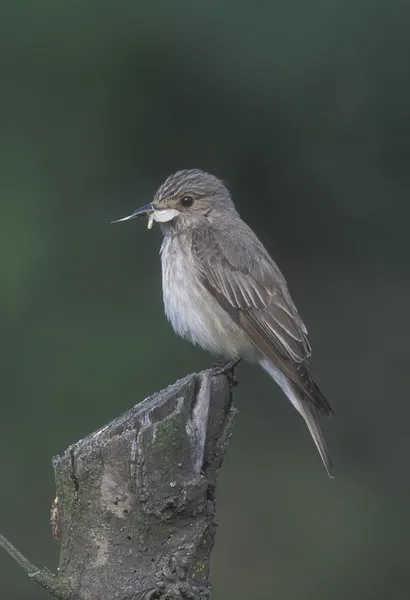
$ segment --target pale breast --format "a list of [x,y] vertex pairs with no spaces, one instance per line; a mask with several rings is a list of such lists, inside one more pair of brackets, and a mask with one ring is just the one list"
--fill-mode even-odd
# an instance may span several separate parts
[[174,329],[177,334],[213,353],[228,357],[247,355],[251,347],[250,342],[230,317],[220,306],[202,284],[198,276],[198,267],[194,262],[191,253],[183,250],[185,240],[177,236],[165,236],[161,249],[163,297],[165,312]]

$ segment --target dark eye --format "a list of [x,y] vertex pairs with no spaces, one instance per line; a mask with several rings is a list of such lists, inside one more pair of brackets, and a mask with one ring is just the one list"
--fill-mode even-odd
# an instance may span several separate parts
[[182,206],[187,207],[191,206],[193,204],[194,200],[192,196],[191,196],[188,195],[181,198],[180,202]]

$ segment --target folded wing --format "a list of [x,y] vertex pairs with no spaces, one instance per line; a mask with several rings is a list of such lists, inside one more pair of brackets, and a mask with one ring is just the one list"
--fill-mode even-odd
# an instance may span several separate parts
[[[270,359],[289,379],[297,390],[312,401],[318,408],[327,414],[331,412],[330,406],[312,379],[308,360],[311,350],[307,336],[307,331],[290,296],[286,282],[275,263],[253,233],[245,224],[241,223],[245,231],[226,230],[222,231],[216,228],[204,228],[196,230],[192,237],[192,249],[203,284],[219,303],[246,332],[252,342],[266,358]],[[245,248],[242,242],[245,238],[247,243]]]

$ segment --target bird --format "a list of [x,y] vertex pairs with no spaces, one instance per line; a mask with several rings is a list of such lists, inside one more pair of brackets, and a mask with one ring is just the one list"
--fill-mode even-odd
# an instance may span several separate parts
[[154,222],[160,222],[163,236],[160,252],[162,269],[162,288],[165,313],[175,332],[183,338],[224,359],[223,365],[218,372],[227,372],[243,360],[259,364],[276,382],[304,420],[316,446],[329,477],[333,477],[333,467],[319,421],[320,412],[330,418],[334,412],[313,378],[309,361],[311,350],[307,330],[291,297],[285,278],[265,247],[253,231],[240,217],[227,186],[216,176],[198,169],[185,169],[170,175],[155,193],[152,202],[113,222],[127,221],[144,215],[148,217],[148,228],[151,229]]

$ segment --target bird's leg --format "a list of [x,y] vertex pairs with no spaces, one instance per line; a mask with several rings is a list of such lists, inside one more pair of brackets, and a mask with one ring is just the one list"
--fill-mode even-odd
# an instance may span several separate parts
[[238,358],[228,360],[220,361],[213,364],[213,375],[217,375],[226,374],[233,371],[237,365],[241,362],[242,358]]
[[234,372],[235,367],[241,362],[242,358],[234,358],[236,359],[227,360],[218,362],[213,365],[213,370],[212,375],[217,376],[225,374],[227,377],[231,386],[231,387],[235,387],[238,383],[236,378]]

